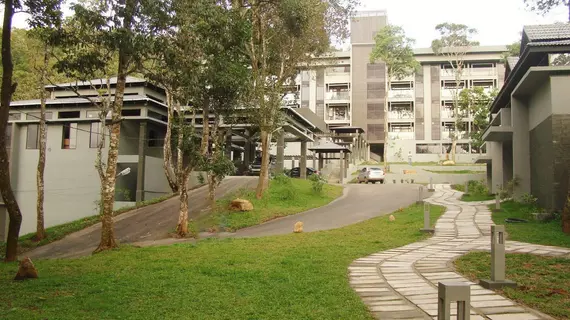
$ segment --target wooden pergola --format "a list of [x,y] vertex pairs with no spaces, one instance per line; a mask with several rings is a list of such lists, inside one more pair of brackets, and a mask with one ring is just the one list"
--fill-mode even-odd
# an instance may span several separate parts
[[339,173],[340,181],[341,185],[348,176],[348,155],[353,152],[348,148],[335,143],[331,141],[325,141],[321,140],[319,144],[308,149],[312,151],[318,155],[318,170],[321,171],[324,165],[324,160],[340,160],[340,168]]

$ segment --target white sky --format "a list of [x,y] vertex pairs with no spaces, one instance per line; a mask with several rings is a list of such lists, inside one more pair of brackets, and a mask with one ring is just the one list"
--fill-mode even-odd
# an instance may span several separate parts
[[[545,16],[530,11],[525,8],[524,0],[362,0],[360,10],[373,10],[386,9],[389,23],[402,26],[406,32],[407,36],[416,39],[416,47],[429,47],[432,40],[436,37],[435,26],[440,23],[447,22],[461,23],[477,29],[479,33],[474,40],[478,40],[482,45],[505,45],[521,39],[519,34],[524,25],[563,22],[568,21],[568,9],[562,6],[554,10]],[[12,22],[14,27],[23,28],[27,27],[24,14],[17,14]]]
[[545,16],[527,10],[523,0],[361,0],[361,10],[374,10],[387,9],[388,23],[404,27],[407,36],[416,40],[416,47],[429,47],[433,39],[437,37],[435,30],[436,25],[444,22],[461,23],[477,29],[479,33],[475,39],[483,45],[506,45],[520,39],[520,33],[524,25],[545,24],[568,21],[568,8],[562,6],[554,10]]

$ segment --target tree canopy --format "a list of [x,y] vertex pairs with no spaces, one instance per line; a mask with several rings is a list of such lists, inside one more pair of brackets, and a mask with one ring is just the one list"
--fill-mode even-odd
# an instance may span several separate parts
[[564,6],[568,7],[568,15],[569,13],[568,20],[570,21],[570,0],[524,0],[525,3],[530,10],[539,12],[541,14],[546,14],[556,7]]

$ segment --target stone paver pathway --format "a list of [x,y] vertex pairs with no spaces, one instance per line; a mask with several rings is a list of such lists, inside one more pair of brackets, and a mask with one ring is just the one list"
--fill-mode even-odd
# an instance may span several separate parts
[[[450,265],[452,260],[473,250],[490,250],[490,227],[493,223],[486,203],[470,203],[458,201],[462,193],[452,190],[449,185],[437,185],[435,194],[425,201],[447,207],[446,211],[436,223],[434,236],[429,239],[402,247],[377,253],[354,261],[349,268],[351,285],[378,319],[437,319],[437,286],[440,281],[464,282],[471,284],[471,319],[512,320],[553,319],[548,316],[520,305],[472,282],[455,272]],[[553,256],[570,256],[570,249],[530,244],[512,241],[506,241],[506,249],[507,253],[528,253]],[[456,308],[452,308],[452,320],[456,314]]]

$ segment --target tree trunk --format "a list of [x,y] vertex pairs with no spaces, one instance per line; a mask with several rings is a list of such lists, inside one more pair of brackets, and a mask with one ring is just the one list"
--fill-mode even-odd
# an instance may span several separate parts
[[112,105],[112,112],[111,127],[109,141],[109,148],[108,152],[104,183],[102,185],[102,204],[101,220],[102,224],[100,244],[94,252],[99,252],[115,248],[118,246],[115,238],[113,226],[113,210],[115,198],[115,186],[117,171],[117,166],[121,124],[121,113],[126,83],[126,75],[125,71],[126,67],[126,57],[124,56],[119,59],[119,77],[118,75],[115,96],[115,100]]
[[166,90],[167,102],[168,115],[166,132],[164,140],[163,155],[163,168],[169,185],[171,189],[176,194],[179,190],[178,186],[176,182],[176,174],[173,169],[172,164],[172,147],[171,143],[172,129],[174,119],[173,100],[172,96],[169,90]]
[[44,220],[44,175],[46,160],[46,137],[47,133],[46,122],[46,92],[44,86],[46,82],[46,74],[48,66],[48,48],[46,44],[44,48],[44,59],[41,71],[40,92],[41,101],[40,118],[40,123],[39,128],[40,132],[39,139],[39,157],[37,169],[37,223],[35,241],[42,241],[46,236]]
[[270,159],[269,150],[271,138],[271,134],[269,133],[267,129],[261,129],[260,133],[261,139],[262,159],[259,177],[258,183],[256,191],[256,198],[260,200],[263,196],[269,185],[269,167]]
[[456,160],[456,155],[457,137],[457,129],[456,132],[452,141],[451,150],[451,159],[455,164]]
[[22,215],[11,186],[10,174],[9,170],[10,168],[8,154],[6,148],[6,131],[8,120],[11,98],[17,86],[12,83],[13,69],[11,41],[12,18],[14,11],[13,4],[13,0],[4,0],[4,16],[2,34],[2,52],[1,52],[3,72],[2,77],[2,84],[0,94],[0,192],[9,215],[9,225],[7,238],[5,262],[16,261],[17,257],[18,240],[22,219]]
[[186,169],[184,172],[180,174],[179,198],[179,202],[180,202],[178,223],[176,228],[176,232],[178,236],[183,238],[188,235],[188,218],[189,210],[188,199],[187,186],[190,174]]
[[210,174],[210,172],[207,176],[208,181],[209,189],[208,199],[210,203],[211,209],[214,209],[216,205],[215,193],[216,191],[217,182],[216,175],[214,174]]

